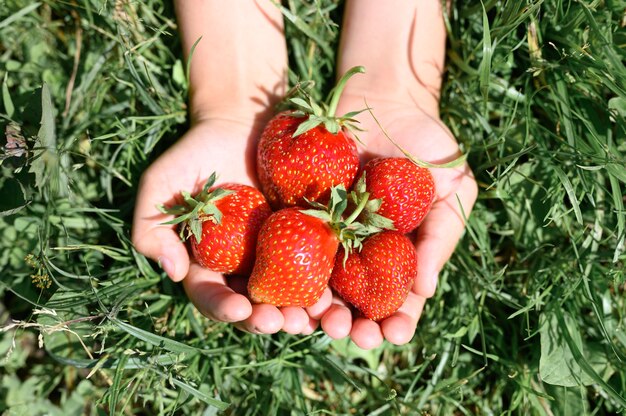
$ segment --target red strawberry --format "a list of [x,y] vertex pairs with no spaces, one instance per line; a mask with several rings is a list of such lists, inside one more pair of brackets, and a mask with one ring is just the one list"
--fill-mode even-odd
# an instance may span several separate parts
[[339,131],[335,134],[329,132],[322,124],[294,137],[294,132],[308,117],[297,116],[292,112],[281,112],[270,121],[261,135],[258,150],[258,175],[263,191],[273,206],[306,206],[306,200],[325,202],[328,198],[331,186],[342,184],[347,188],[351,186],[359,167],[359,160],[355,143],[345,132]]
[[393,314],[405,301],[417,274],[417,257],[415,248],[410,240],[404,235],[396,231],[383,231],[366,239],[360,252],[353,251],[346,259],[344,250],[340,249],[335,259],[335,264],[330,281],[330,285],[339,296],[356,307],[366,317],[375,321],[379,321]]
[[415,229],[422,221],[430,209],[435,195],[435,184],[429,169],[418,166],[406,158],[379,158],[369,161],[364,167],[366,185],[366,189],[372,199],[381,199],[381,204],[376,213],[393,221],[395,229],[401,233],[407,233]]
[[327,285],[333,268],[337,251],[340,243],[348,250],[359,247],[363,238],[381,230],[374,226],[367,226],[354,222],[367,203],[367,196],[355,201],[357,206],[346,219],[342,216],[348,205],[348,194],[343,186],[332,187],[329,204],[325,207],[318,203],[311,203],[316,209],[303,210],[297,207],[287,208],[274,213],[265,223],[261,229],[257,245],[256,260],[248,285],[249,296],[254,302],[267,303],[278,306],[311,306],[319,299]]
[[339,241],[334,231],[326,221],[306,214],[300,208],[287,208],[274,213],[265,223],[260,231],[254,268],[248,284],[249,297],[255,302],[272,304],[278,306],[311,306],[320,298],[329,280]]
[[356,129],[355,121],[352,117],[359,112],[349,113],[341,117],[336,117],[335,113],[339,97],[349,77],[358,72],[364,72],[363,67],[355,67],[344,75],[330,95],[330,100],[327,106],[317,105],[310,97],[302,98],[293,98],[289,101],[299,107],[297,111],[281,112],[268,122],[262,134],[257,148],[257,171],[262,190],[273,207],[307,206],[306,200],[325,202],[329,199],[330,187],[340,185],[350,188],[358,171],[359,161],[357,150],[354,140],[348,135],[344,128]]
[[172,208],[164,212],[182,214],[166,224],[182,223],[181,237],[189,240],[194,257],[202,266],[214,271],[227,274],[249,274],[253,265],[258,233],[262,225],[272,212],[268,202],[260,191],[250,186],[240,184],[228,183],[213,187],[216,177],[214,173],[209,179],[201,192],[194,199],[186,192],[181,193],[187,205]]

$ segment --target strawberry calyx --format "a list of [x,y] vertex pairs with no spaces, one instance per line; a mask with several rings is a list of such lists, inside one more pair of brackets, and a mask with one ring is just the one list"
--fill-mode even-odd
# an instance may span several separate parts
[[382,215],[378,214],[383,202],[381,198],[373,199],[369,199],[369,192],[367,192],[366,178],[366,174],[364,171],[363,173],[355,185],[351,194],[354,201],[358,201],[367,198],[367,201],[364,208],[361,213],[361,219],[362,223],[368,226],[388,230],[396,230],[392,220]]
[[[394,230],[392,221],[380,215],[373,213],[366,214],[374,216],[377,220],[357,221],[362,213],[366,213],[367,206],[380,206],[380,200],[369,200],[370,194],[363,190],[348,192],[342,184],[331,188],[330,200],[327,205],[312,201],[308,201],[313,208],[302,210],[303,213],[320,219],[328,223],[344,249],[344,265],[349,255],[355,250],[360,251],[363,246],[363,241],[368,237],[384,230]],[[354,207],[351,212],[347,209]]]
[[185,204],[177,205],[168,208],[163,205],[158,206],[159,210],[164,213],[177,216],[172,220],[162,223],[163,224],[171,225],[182,224],[179,235],[183,241],[188,240],[192,234],[198,243],[202,240],[202,226],[205,221],[211,221],[215,224],[220,224],[222,220],[223,215],[215,203],[226,196],[233,193],[234,191],[222,188],[211,189],[215,183],[217,177],[216,173],[212,173],[203,187],[202,191],[195,196],[186,191],[180,191]]
[[294,116],[308,117],[306,121],[302,122],[291,136],[296,137],[320,125],[324,126],[329,133],[336,134],[344,127],[353,132],[362,130],[358,125],[358,121],[354,117],[367,109],[349,112],[341,116],[336,116],[336,112],[339,100],[347,82],[351,77],[357,73],[365,73],[364,66],[355,66],[346,72],[331,91],[329,95],[326,103],[317,103],[306,90],[306,87],[310,87],[313,83],[308,83],[296,86],[292,95],[297,95],[287,101],[296,108],[293,112]]

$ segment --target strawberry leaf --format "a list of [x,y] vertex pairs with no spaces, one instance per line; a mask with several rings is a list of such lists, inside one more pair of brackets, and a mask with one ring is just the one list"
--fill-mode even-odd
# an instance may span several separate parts
[[208,215],[208,219],[216,224],[221,224],[221,223],[223,216],[222,212],[213,204],[207,204],[202,207],[202,212]]
[[330,211],[331,217],[333,222],[339,222],[341,219],[344,212],[347,207],[348,202],[347,197],[347,192],[345,188],[341,185],[331,188],[330,207]]
[[198,201],[192,197],[190,193],[186,191],[182,191],[181,194],[185,202],[189,206],[193,208],[194,207],[198,205]]
[[190,213],[185,213],[187,214],[181,215],[169,221],[161,223],[164,225],[173,225],[182,223],[190,219],[191,218]]
[[351,250],[349,250],[344,247],[344,255],[342,263],[342,267],[345,269],[346,264]]
[[[356,237],[366,237],[379,232],[383,229],[374,225],[363,223],[353,223],[349,228],[350,231],[355,239],[357,239]],[[359,241],[362,238],[358,238]]]
[[344,114],[344,115],[340,117],[343,120],[356,121],[353,117],[361,113],[369,110],[369,108],[365,108],[360,110],[348,112]]
[[298,118],[305,117],[309,116],[310,113],[301,109],[295,109],[297,110],[292,110],[290,114],[293,117]]
[[313,112],[313,109],[307,101],[299,97],[297,97],[289,99],[289,101],[298,107],[306,111],[307,112]]
[[369,200],[366,205],[365,209],[370,212],[374,213],[378,211],[382,205],[382,199],[378,198],[380,199],[377,199]]
[[359,122],[356,120],[345,120],[344,122],[343,120],[343,125],[354,134],[355,131],[362,132],[366,131],[364,128],[360,127]]
[[322,123],[323,121],[322,119],[312,116],[309,119],[301,123],[296,130],[292,136],[293,137],[297,137],[297,136],[306,132],[316,127]]
[[310,100],[310,105],[313,111],[313,115],[314,115],[318,117],[323,118],[325,112],[323,108],[317,104],[311,99]]
[[366,217],[366,224],[377,228],[381,230],[384,229],[391,230],[395,230],[394,224],[392,220],[374,212],[369,212]]
[[366,174],[364,171],[363,173],[359,178],[353,189],[356,193],[361,194],[365,193],[367,189],[366,184]]
[[163,204],[158,204],[156,207],[160,212],[164,214],[177,215],[181,215],[187,213],[188,211],[187,207],[186,207],[182,205],[176,205],[169,208],[165,207],[165,205]]
[[194,217],[189,220],[187,224],[197,242],[200,242],[202,238],[202,222],[198,217]]
[[314,208],[323,210],[327,210],[327,206],[316,201],[314,201],[310,200],[305,197],[305,201]]
[[318,210],[312,209],[309,209],[305,210],[301,210],[300,212],[307,215],[320,219],[327,222],[331,222],[331,217],[329,213],[325,211]]
[[220,188],[217,188],[209,194],[204,202],[208,204],[210,203],[214,203],[214,202],[223,198],[228,195],[229,195],[235,192],[234,191]]
[[202,194],[207,194],[209,189],[212,187],[217,179],[217,175],[214,171],[210,176],[207,181],[203,187]]
[[331,133],[333,134],[337,134],[341,128],[341,124],[335,119],[325,119],[324,121],[324,125],[327,130]]

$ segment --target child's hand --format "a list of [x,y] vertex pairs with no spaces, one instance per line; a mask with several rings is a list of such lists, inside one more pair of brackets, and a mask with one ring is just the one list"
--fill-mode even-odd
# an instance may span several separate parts
[[235,118],[231,120],[216,120],[200,121],[146,170],[140,182],[136,205],[132,239],[138,251],[160,263],[167,274],[175,281],[182,281],[189,298],[204,315],[216,321],[235,323],[239,328],[256,333],[273,333],[283,330],[289,333],[310,333],[317,327],[317,321],[313,319],[301,308],[278,308],[268,305],[252,305],[245,295],[246,278],[227,277],[203,268],[191,259],[174,226],[161,225],[171,218],[158,210],[158,204],[170,205],[179,197],[181,189],[198,192],[212,172],[219,172],[218,183],[228,182],[255,185],[254,159],[256,138],[259,132],[253,120]]
[[[436,195],[433,207],[418,229],[416,240],[416,248],[418,256],[418,276],[405,304],[393,315],[379,323],[363,318],[353,319],[350,309],[339,299],[335,299],[329,309],[312,316],[321,320],[322,329],[332,338],[341,338],[349,335],[358,346],[368,349],[380,345],[384,338],[395,344],[404,344],[412,339],[426,299],[434,294],[436,288],[438,273],[452,254],[465,226],[464,216],[469,215],[477,195],[477,187],[469,167],[465,165],[455,168],[437,168],[431,169],[436,185]],[[365,107],[363,96],[368,96],[368,103],[373,113],[388,133],[397,143],[414,156],[427,162],[440,164],[454,160],[460,155],[456,140],[438,118],[436,112],[426,110],[409,101],[384,99],[377,99],[369,94],[354,92],[345,94],[341,107],[344,111]],[[358,116],[366,131],[358,135],[366,146],[360,146],[362,159],[366,161],[374,157],[401,157],[405,156],[385,136],[373,118],[367,111]]]

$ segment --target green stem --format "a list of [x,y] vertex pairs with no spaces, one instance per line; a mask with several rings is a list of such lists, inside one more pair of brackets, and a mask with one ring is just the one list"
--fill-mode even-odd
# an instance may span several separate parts
[[346,72],[341,78],[333,89],[330,94],[330,98],[327,117],[330,118],[334,117],[336,112],[338,103],[342,92],[349,78],[351,78],[354,74],[359,73],[364,73],[366,69],[362,66],[355,66]]
[[347,225],[349,225],[356,220],[357,216],[358,217],[365,207],[369,199],[369,193],[365,191],[362,195],[362,199],[360,200],[358,205],[351,215],[343,222]]

